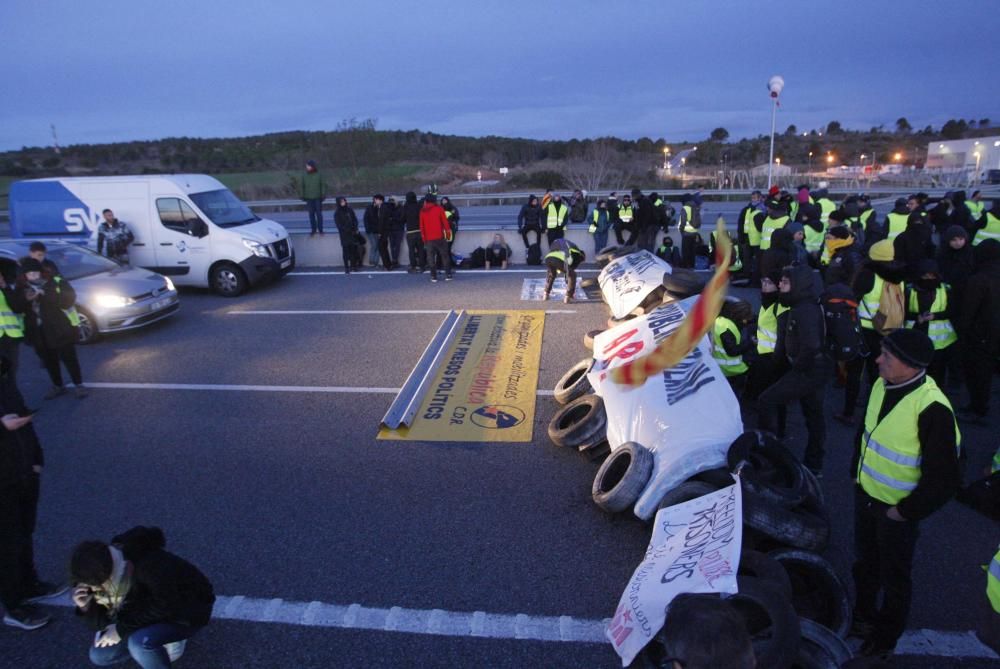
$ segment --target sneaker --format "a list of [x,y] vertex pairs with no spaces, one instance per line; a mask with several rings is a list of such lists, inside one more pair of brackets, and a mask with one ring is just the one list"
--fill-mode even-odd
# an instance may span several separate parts
[[166,644],[163,647],[166,652],[171,663],[179,659],[184,653],[186,645],[186,639]]
[[45,400],[51,400],[56,398],[68,392],[64,386],[54,386],[43,396]]
[[449,274],[445,276],[445,281],[451,281],[453,280],[453,276]]
[[568,295],[566,295],[563,300],[564,304],[569,304],[572,302],[572,298]]
[[24,601],[28,603],[32,603],[57,597],[69,591],[69,584],[55,584],[43,581],[37,581],[31,589],[28,596]]
[[436,276],[432,276],[431,278],[431,282],[438,282],[438,278]]
[[89,394],[89,390],[82,383],[75,386],[75,395],[77,399],[82,399],[86,398]]
[[3,623],[8,626],[26,630],[33,630],[41,628],[51,621],[51,617],[38,611],[34,607],[28,606],[20,606],[6,612],[3,619]]

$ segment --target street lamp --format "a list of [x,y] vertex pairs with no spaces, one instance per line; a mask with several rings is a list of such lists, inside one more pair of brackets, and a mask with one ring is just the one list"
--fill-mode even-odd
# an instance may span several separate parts
[[902,153],[900,152],[896,152],[893,157],[894,158],[894,162],[898,163],[901,161],[902,157]]
[[779,167],[781,163],[781,161],[780,157],[775,158],[775,162]]
[[807,172],[811,174],[811,160],[813,156],[813,151],[809,151],[808,154],[808,167]]
[[667,147],[664,147],[663,152],[664,157],[663,160],[663,169],[665,170],[667,169],[667,165],[669,150]]
[[774,145],[776,114],[776,110],[778,105],[778,97],[783,89],[784,81],[780,75],[771,76],[767,86],[772,103],[772,111],[770,145],[768,169],[768,180],[767,185],[770,190],[772,183],[772,167],[774,160]]

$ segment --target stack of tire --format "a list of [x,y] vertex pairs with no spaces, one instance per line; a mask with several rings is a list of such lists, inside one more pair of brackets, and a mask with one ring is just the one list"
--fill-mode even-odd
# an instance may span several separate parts
[[602,398],[594,393],[587,376],[594,362],[593,358],[588,357],[582,360],[569,369],[557,383],[554,392],[554,397],[561,407],[549,423],[548,430],[549,438],[556,446],[574,448],[594,460],[600,460],[607,456],[610,450],[607,440],[607,415]]

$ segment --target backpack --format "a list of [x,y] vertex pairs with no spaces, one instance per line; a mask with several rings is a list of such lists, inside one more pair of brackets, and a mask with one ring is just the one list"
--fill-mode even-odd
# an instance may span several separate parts
[[825,318],[828,343],[831,354],[836,362],[845,362],[853,360],[860,355],[867,355],[857,312],[858,303],[848,287],[842,284],[834,284],[823,295],[821,301]]
[[896,329],[903,327],[905,316],[905,307],[903,301],[903,292],[901,286],[884,280],[880,298],[879,308],[872,318],[873,328],[880,334],[884,336]]
[[467,260],[470,268],[480,268],[485,267],[486,259],[486,253],[485,249],[481,247],[477,247],[468,257]]
[[530,245],[527,250],[527,256],[526,263],[529,265],[542,265],[542,257],[540,245],[537,242]]

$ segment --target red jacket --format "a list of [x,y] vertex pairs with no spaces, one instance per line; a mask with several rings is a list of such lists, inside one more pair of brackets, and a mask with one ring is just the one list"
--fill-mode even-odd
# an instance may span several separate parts
[[444,210],[439,204],[425,202],[420,212],[420,229],[422,240],[426,242],[443,239],[447,239],[451,232],[450,226]]

